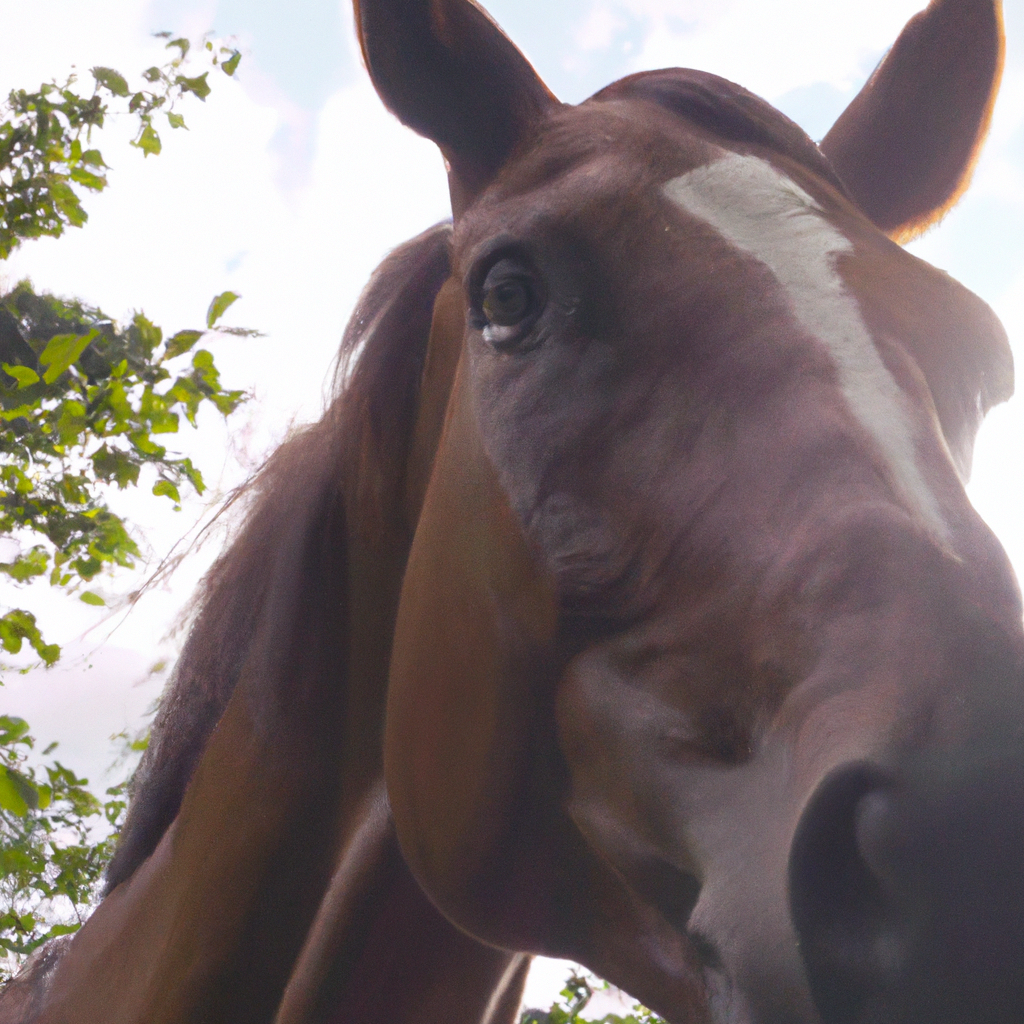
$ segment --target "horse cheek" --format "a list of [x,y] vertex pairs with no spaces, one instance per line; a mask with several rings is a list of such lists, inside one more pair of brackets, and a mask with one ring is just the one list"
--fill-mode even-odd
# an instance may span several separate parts
[[400,843],[410,867],[424,889],[447,915],[475,935],[500,929],[483,903],[504,902],[495,892],[514,884],[509,860],[520,800],[529,780],[532,726],[539,689],[538,666],[549,664],[558,622],[554,584],[537,564],[484,453],[460,367],[451,409],[410,555],[399,606],[390,670],[385,739],[385,775]]

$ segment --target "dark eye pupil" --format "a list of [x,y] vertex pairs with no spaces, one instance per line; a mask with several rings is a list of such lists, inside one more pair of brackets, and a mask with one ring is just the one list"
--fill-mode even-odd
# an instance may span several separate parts
[[510,279],[495,284],[486,290],[482,304],[483,311],[489,322],[499,326],[514,326],[524,319],[530,309],[530,292],[525,282],[518,279]]

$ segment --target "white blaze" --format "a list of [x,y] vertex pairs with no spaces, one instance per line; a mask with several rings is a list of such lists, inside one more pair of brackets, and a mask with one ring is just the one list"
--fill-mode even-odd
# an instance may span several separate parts
[[851,412],[875,441],[889,465],[893,484],[929,531],[945,544],[950,536],[934,495],[922,476],[916,457],[914,421],[906,409],[906,398],[883,363],[854,299],[846,292],[836,266],[836,256],[853,250],[852,243],[827,220],[820,205],[796,183],[759,157],[730,153],[710,164],[695,169],[664,184],[665,195],[692,217],[711,225],[728,243],[765,264],[782,288],[799,327],[824,345],[836,365],[840,387]]

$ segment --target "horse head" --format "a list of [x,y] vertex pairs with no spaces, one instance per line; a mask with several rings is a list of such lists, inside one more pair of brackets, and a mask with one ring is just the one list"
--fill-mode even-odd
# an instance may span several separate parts
[[1020,593],[1005,555],[964,494],[974,433],[984,412],[1012,392],[1012,363],[1002,327],[978,297],[896,245],[935,221],[964,188],[989,118],[1003,54],[998,8],[989,0],[936,0],[914,20],[820,146],[765,102],[714,75],[675,69],[627,77],[575,108],[560,104],[482,10],[466,0],[355,0],[364,60],[384,103],[404,122],[439,145],[448,165],[454,215],[451,283],[440,291],[427,360],[450,380],[442,433],[413,498],[417,520],[392,649],[384,750],[388,793],[403,854],[424,892],[463,931],[497,947],[577,958],[674,1021],[756,1024],[1008,1024],[1024,1015],[1024,703],[1024,645]]

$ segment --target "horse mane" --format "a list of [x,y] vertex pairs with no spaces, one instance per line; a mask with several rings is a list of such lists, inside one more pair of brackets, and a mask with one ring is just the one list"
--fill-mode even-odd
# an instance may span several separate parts
[[[372,531],[400,498],[434,301],[450,270],[451,225],[443,222],[391,252],[372,275],[351,316],[340,347],[332,397],[322,418],[285,441],[240,490],[247,510],[238,535],[205,575],[195,599],[198,612],[159,709],[148,746],[133,779],[128,814],[106,874],[106,892],[126,880],[150,854],[178,813],[185,790],[250,654],[259,656],[253,642],[263,612],[279,583],[272,569],[275,540],[300,517],[313,528],[345,522],[345,515],[323,518],[323,508],[358,509],[358,529]],[[344,531],[325,542],[345,546]]]
[[600,101],[636,98],[648,100],[726,139],[759,145],[791,158],[823,178],[849,198],[849,193],[827,158],[801,127],[757,95],[720,76],[692,69],[670,68],[633,74],[618,80],[595,94],[591,100]]

